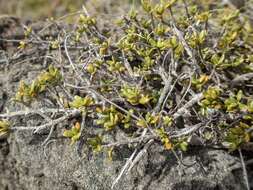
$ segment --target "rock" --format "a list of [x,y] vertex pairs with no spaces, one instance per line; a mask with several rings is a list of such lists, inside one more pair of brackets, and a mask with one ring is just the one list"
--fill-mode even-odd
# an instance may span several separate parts
[[[7,142],[1,142],[1,152],[6,152],[1,154],[0,161],[1,161],[0,186],[6,189],[31,189],[35,190],[40,189],[46,190],[53,189],[62,189],[105,190],[110,189],[113,180],[119,172],[120,168],[124,165],[125,159],[131,155],[126,153],[124,157],[116,155],[115,160],[110,162],[103,153],[93,157],[89,160],[85,156],[79,157],[73,146],[70,146],[68,142],[63,139],[59,139],[48,146],[46,150],[47,157],[44,156],[43,149],[39,144],[30,144],[32,137],[30,132],[18,132],[11,135]],[[208,189],[213,190],[217,189],[230,190],[245,189],[243,176],[240,170],[232,171],[235,165],[240,167],[240,163],[238,159],[230,155],[225,150],[213,150],[199,147],[191,149],[191,152],[184,155],[182,162],[188,165],[195,163],[194,165],[190,166],[179,165],[173,154],[163,150],[154,144],[149,151],[132,171],[131,173],[123,178],[115,188],[118,190],[124,189],[129,190],[151,190],[155,189],[162,190],[186,190],[191,189],[204,190]]]

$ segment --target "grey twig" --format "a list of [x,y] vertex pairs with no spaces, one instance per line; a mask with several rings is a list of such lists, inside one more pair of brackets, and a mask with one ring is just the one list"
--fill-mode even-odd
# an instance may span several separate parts
[[125,171],[129,166],[132,162],[133,159],[137,152],[137,149],[135,149],[135,150],[132,154],[128,159],[124,166],[121,170],[119,175],[117,177],[113,182],[111,188],[112,189],[114,189],[115,186],[121,178],[125,172]]
[[203,97],[203,95],[204,94],[200,93],[198,94],[197,94],[188,102],[182,107],[181,108],[177,110],[177,112],[173,114],[173,118],[175,119],[182,115],[186,113],[190,107],[191,107],[196,103],[200,101]]
[[30,109],[19,111],[13,112],[2,114],[0,114],[0,118],[9,118],[21,116],[24,116],[32,114],[36,114],[43,113],[41,114],[53,113],[68,112],[66,113],[71,112],[74,110],[62,109],[53,109],[49,108],[47,109],[41,109],[33,110],[35,109]]
[[161,110],[162,106],[164,103],[167,95],[171,89],[171,81],[172,81],[171,77],[167,77],[167,76],[164,70],[162,69],[160,69],[159,73],[161,76],[165,84],[164,83],[164,87],[157,103],[155,109],[154,107],[154,112],[159,112]]
[[184,47],[184,49],[185,49],[187,53],[190,57],[192,59],[192,63],[195,69],[199,74],[201,70],[199,66],[195,57],[195,53],[189,46],[184,38],[184,37],[181,31],[177,28],[175,24],[173,24],[173,29],[178,38],[181,42]]
[[245,73],[247,74],[242,74],[238,76],[232,80],[232,84],[236,84],[247,81],[253,78],[253,73]]
[[240,156],[241,161],[243,172],[243,177],[244,177],[247,189],[247,190],[251,190],[250,189],[248,178],[247,171],[244,160],[242,153],[240,148],[238,149]]
[[78,110],[74,110],[73,112],[63,116],[57,119],[53,120],[50,122],[40,126],[36,127],[36,131],[35,129],[34,134],[39,133],[48,127],[58,124],[64,121],[69,118],[76,116],[80,114],[80,111]]
[[126,173],[127,175],[131,170],[140,160],[147,152],[148,148],[151,146],[154,141],[154,139],[152,139],[148,141],[143,148],[136,156],[129,167]]

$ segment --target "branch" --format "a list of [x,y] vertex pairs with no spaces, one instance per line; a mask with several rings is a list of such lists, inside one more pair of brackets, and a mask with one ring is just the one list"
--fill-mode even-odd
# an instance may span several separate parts
[[167,77],[165,72],[164,69],[160,69],[159,73],[163,80],[165,84],[164,83],[164,87],[157,103],[154,109],[154,113],[155,111],[156,113],[160,111],[166,99],[167,94],[168,94],[171,89],[171,83],[172,79],[171,77]]
[[62,122],[72,117],[78,116],[80,113],[80,111],[78,110],[74,110],[70,113],[67,113],[67,115],[65,115],[57,119],[53,120],[52,120],[49,122],[43,125],[31,127],[19,126],[15,127],[11,127],[10,130],[35,130],[34,133],[35,134],[39,133],[48,127],[53,126]]
[[42,131],[48,127],[58,124],[72,117],[74,117],[80,115],[80,111],[78,110],[74,110],[72,113],[68,114],[50,122],[45,124],[38,127],[37,128],[34,132],[34,134],[40,133]]
[[199,73],[201,72],[201,69],[197,62],[196,57],[195,59],[195,54],[189,46],[184,38],[182,33],[175,25],[175,23],[173,23],[173,27],[174,31],[178,38],[181,42],[188,55],[189,55],[192,60],[193,66],[194,66],[196,71]]
[[50,109],[41,109],[35,110],[31,109],[23,111],[12,112],[3,114],[0,114],[0,119],[1,117],[4,118],[9,118],[27,115],[32,114],[36,114],[41,113],[45,114],[50,113],[57,113],[62,112],[66,113],[71,112],[74,110],[62,109],[52,109],[48,108]]
[[191,107],[196,103],[200,101],[203,97],[203,95],[204,94],[200,93],[198,94],[197,94],[188,102],[182,107],[180,109],[179,108],[177,112],[173,114],[173,118],[175,119],[182,115],[186,113],[190,107]]
[[241,161],[243,172],[243,177],[244,177],[247,189],[248,190],[250,190],[250,187],[248,179],[247,171],[244,160],[242,153],[240,148],[238,149],[240,156]]

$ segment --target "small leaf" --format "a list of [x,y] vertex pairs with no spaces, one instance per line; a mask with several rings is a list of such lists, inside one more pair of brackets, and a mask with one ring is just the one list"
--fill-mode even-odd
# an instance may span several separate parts
[[143,105],[146,105],[148,103],[150,103],[148,102],[152,99],[147,95],[145,95],[141,94],[141,98],[139,99],[139,103]]
[[243,96],[243,94],[242,90],[239,90],[236,96],[237,100],[240,101],[241,101],[241,100]]
[[71,145],[72,145],[77,141],[78,141],[81,135],[80,127],[81,129],[81,127],[79,122],[76,122],[74,126],[70,129],[69,130],[65,130],[63,134],[64,137],[71,138]]
[[147,127],[146,121],[143,119],[141,119],[137,121],[136,125],[140,127],[145,128]]
[[167,137],[164,141],[164,145],[165,149],[170,150],[171,150],[173,146],[171,142],[170,142],[168,138]]
[[250,113],[253,113],[253,100],[250,100],[247,105],[247,108]]
[[81,132],[78,132],[78,133],[73,136],[72,135],[71,141],[71,145],[72,145],[77,141],[78,141],[81,135]]
[[186,150],[187,152],[188,143],[185,141],[181,142],[179,145],[181,150],[185,152]]
[[25,41],[20,41],[19,44],[18,49],[22,50],[25,49],[25,48],[27,45]]
[[172,117],[168,116],[164,116],[163,119],[163,124],[167,126],[171,126],[173,121]]
[[108,155],[108,158],[111,162],[113,159],[113,152],[114,148],[112,147],[108,149],[110,150],[107,151]]
[[98,135],[92,138],[89,138],[87,139],[87,143],[91,146],[92,150],[96,153],[101,151],[102,149],[102,137]]
[[72,130],[65,130],[63,134],[64,137],[72,138],[75,134]]

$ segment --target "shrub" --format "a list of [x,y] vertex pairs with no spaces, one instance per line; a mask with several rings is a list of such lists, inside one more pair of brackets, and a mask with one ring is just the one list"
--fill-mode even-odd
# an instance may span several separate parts
[[[60,62],[51,60],[52,65],[47,72],[43,72],[36,80],[28,85],[22,82],[15,99],[24,103],[35,101],[39,94],[50,92],[55,95],[53,104],[55,109],[62,110],[49,121],[55,125],[71,117],[83,117],[81,121],[69,130],[64,132],[64,136],[72,139],[72,144],[82,137],[87,120],[93,121],[94,133],[85,141],[96,152],[108,149],[111,155],[112,147],[128,144],[133,146],[157,142],[169,150],[187,151],[194,134],[200,137],[204,145],[208,144],[227,148],[232,151],[251,141],[253,125],[252,82],[253,61],[252,54],[253,30],[246,10],[242,11],[220,5],[196,4],[192,1],[186,1],[169,0],[154,4],[149,0],[142,0],[141,4],[144,13],[131,9],[128,15],[117,21],[117,26],[112,30],[108,28],[99,28],[99,21],[88,14],[81,14],[78,19],[77,26],[67,33],[60,30],[56,40],[58,45],[52,48],[50,43],[42,41],[53,56],[55,52],[66,55],[67,59]],[[102,135],[113,134],[117,129],[126,134],[126,140],[119,139],[115,142],[107,141]],[[27,45],[22,47],[24,52],[29,46],[37,46],[32,40],[32,35],[28,36],[24,41]],[[30,129],[35,129],[35,133],[39,133],[43,129],[51,127],[50,123]],[[94,126],[100,127],[104,132],[97,134]]]

